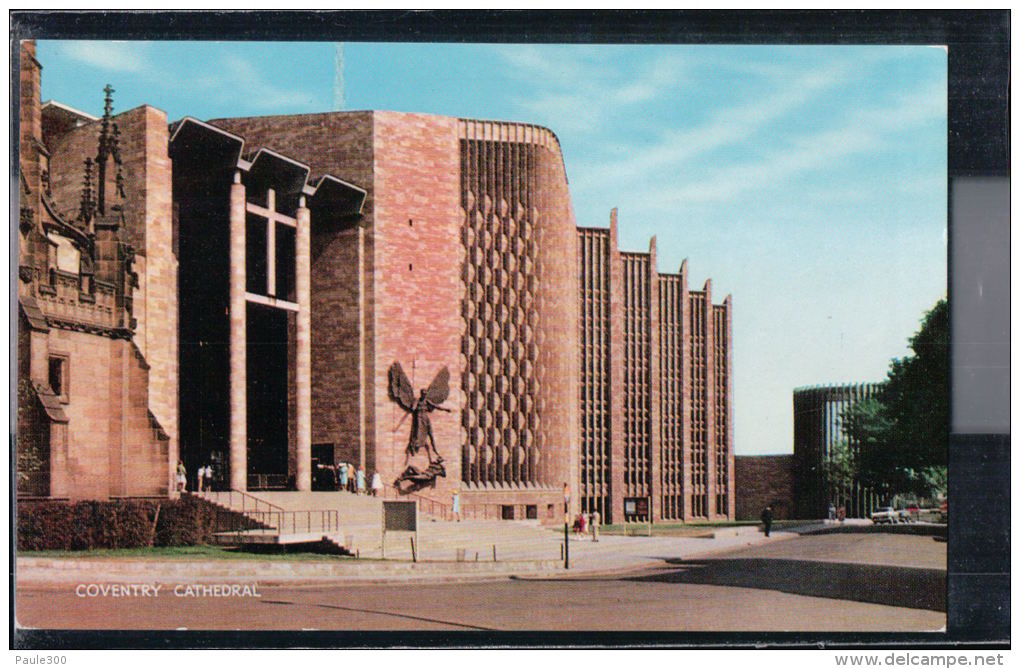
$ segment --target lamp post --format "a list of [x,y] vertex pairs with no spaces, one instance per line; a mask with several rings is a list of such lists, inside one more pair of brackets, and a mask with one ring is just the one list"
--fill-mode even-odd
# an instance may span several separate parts
[[564,510],[564,568],[569,571],[569,514],[570,488],[568,483],[564,481],[563,488]]

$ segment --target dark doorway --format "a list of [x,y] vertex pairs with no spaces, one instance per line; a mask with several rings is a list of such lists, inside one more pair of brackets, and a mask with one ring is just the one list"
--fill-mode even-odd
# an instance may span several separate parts
[[326,466],[331,466],[336,463],[335,456],[335,448],[333,443],[321,443],[319,444],[313,444],[311,454],[313,461]]
[[288,332],[286,311],[250,303],[247,307],[247,421],[248,445],[248,486],[253,489],[278,488],[288,487]]
[[[180,455],[190,475],[211,462],[214,453],[224,454],[216,474],[217,481],[229,482],[229,366],[229,224],[227,180],[220,181],[207,174],[207,168],[178,159],[174,163],[174,204],[175,244],[178,252],[179,374]],[[193,177],[201,172],[202,178]]]

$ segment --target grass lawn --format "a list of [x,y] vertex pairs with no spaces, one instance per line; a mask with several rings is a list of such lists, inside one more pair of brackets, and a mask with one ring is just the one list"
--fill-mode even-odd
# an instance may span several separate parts
[[353,560],[353,557],[330,554],[322,552],[314,552],[296,547],[289,548],[286,553],[281,550],[270,552],[265,550],[255,551],[238,550],[232,547],[202,545],[182,547],[152,547],[71,551],[54,550],[32,551],[18,551],[18,557],[43,557],[47,558],[90,559],[141,559],[194,561],[227,560],[313,561]]

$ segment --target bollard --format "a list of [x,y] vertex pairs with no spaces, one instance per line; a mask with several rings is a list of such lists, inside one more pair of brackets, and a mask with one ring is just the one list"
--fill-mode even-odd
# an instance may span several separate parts
[[564,560],[564,545],[561,541],[560,548],[560,560]]
[[494,543],[492,546],[493,563],[497,561],[497,557],[496,546]]
[[475,556],[475,561],[478,562],[479,560],[479,552],[476,551]]

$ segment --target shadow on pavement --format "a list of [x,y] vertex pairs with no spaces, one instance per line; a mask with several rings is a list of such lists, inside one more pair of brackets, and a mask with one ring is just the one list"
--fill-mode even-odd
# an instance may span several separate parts
[[859,525],[834,525],[823,528],[811,527],[800,528],[796,527],[786,530],[803,535],[848,534],[893,534],[927,536],[938,536],[945,537],[947,532],[947,526],[936,524]]
[[622,580],[637,582],[657,582],[750,588],[779,591],[799,595],[847,600],[910,608],[946,612],[946,572],[942,570],[893,566],[766,558],[667,560],[669,564],[680,568],[649,575],[627,577]]

